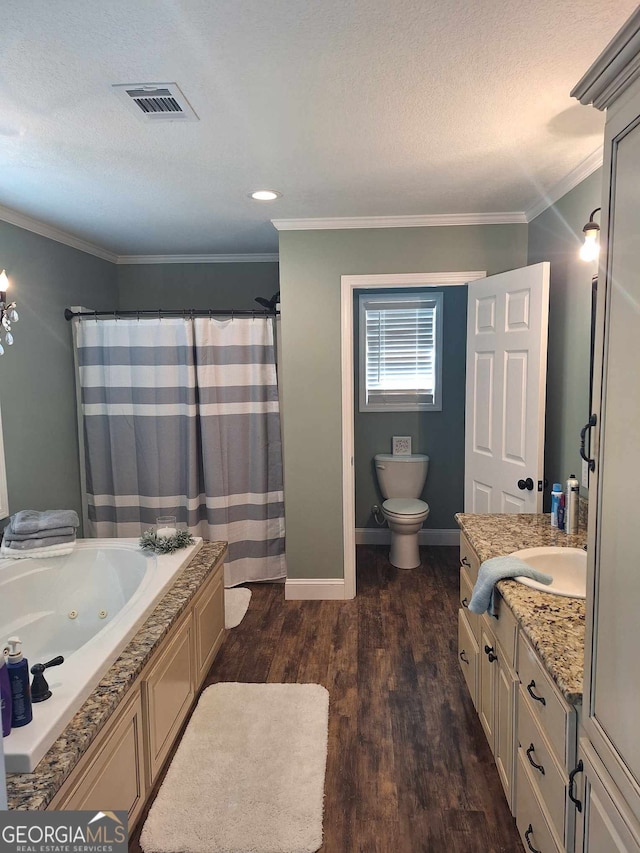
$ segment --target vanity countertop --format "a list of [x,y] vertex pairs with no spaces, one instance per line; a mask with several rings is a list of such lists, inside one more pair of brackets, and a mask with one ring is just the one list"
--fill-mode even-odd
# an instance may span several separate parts
[[209,574],[217,569],[227,550],[227,542],[205,542],[179,575],[139,630],[101,680],[95,689],[48,751],[31,774],[7,774],[8,808],[24,810],[42,810],[46,808],[121,701],[157,648],[162,639],[176,622]]
[[[523,631],[536,650],[550,675],[568,702],[576,704],[582,701],[584,656],[585,616],[585,601],[537,591],[514,580],[505,580],[498,583],[499,592],[513,612]],[[456,520],[481,561],[527,548],[546,546],[583,547],[586,542],[586,530],[582,529],[575,535],[568,535],[551,527],[549,515],[511,514],[473,514],[461,513],[456,515]]]

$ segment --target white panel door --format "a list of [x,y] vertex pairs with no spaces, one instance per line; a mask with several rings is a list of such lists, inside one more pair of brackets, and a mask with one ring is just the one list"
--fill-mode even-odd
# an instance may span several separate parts
[[465,513],[538,513],[542,511],[542,497],[549,282],[549,262],[539,264],[489,277],[469,284],[468,291],[466,407],[465,447]]

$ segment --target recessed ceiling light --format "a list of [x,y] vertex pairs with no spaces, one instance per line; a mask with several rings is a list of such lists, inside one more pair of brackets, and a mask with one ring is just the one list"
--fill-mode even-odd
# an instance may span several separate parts
[[282,193],[274,190],[258,190],[250,193],[250,197],[255,200],[264,201],[270,201],[282,197]]

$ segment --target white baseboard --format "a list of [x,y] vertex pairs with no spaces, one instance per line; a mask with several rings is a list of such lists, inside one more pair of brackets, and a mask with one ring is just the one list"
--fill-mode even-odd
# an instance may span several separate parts
[[339,578],[319,579],[315,578],[303,579],[295,579],[287,578],[285,585],[285,600],[344,600],[345,596],[345,582],[343,578]]
[[[460,538],[460,531],[457,529],[427,529],[420,530],[418,537],[419,545],[459,546]],[[356,544],[390,544],[391,532],[388,528],[384,527],[379,529],[373,528],[355,528],[355,540]]]

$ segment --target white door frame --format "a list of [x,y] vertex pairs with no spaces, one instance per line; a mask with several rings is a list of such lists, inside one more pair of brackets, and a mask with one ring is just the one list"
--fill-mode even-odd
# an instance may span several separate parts
[[342,497],[343,521],[344,599],[354,598],[356,594],[355,529],[355,480],[353,463],[354,455],[354,419],[355,415],[354,384],[354,320],[353,310],[354,292],[359,289],[406,289],[422,287],[441,287],[464,284],[486,277],[486,271],[462,271],[456,272],[393,274],[351,275],[341,275],[341,348],[342,380]]

